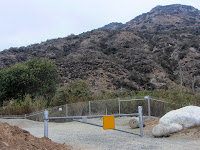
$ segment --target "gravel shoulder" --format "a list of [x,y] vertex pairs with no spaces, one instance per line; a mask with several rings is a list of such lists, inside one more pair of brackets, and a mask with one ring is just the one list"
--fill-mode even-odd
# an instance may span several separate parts
[[[49,137],[52,141],[60,143],[65,143],[70,146],[71,146],[76,150],[122,150],[120,149],[129,150],[161,150],[159,149],[166,150],[172,149],[181,150],[196,150],[200,149],[200,139],[197,135],[196,138],[184,138],[187,132],[180,133],[180,136],[174,135],[169,138],[154,138],[151,134],[151,130],[155,123],[155,121],[147,124],[147,125],[144,129],[144,137],[142,137],[135,135],[121,132],[113,130],[104,130],[103,128],[99,127],[78,122],[74,122],[58,123],[49,122]],[[12,125],[17,126],[23,129],[29,131],[33,135],[37,137],[43,137],[44,133],[44,122],[39,122],[23,119],[0,119],[1,122],[6,122]],[[132,132],[136,132],[139,133],[139,129],[130,129],[128,123],[131,117],[123,117],[119,118],[116,118],[115,121],[116,128],[121,129]],[[102,125],[102,118],[96,118],[94,119],[88,119],[87,121],[92,123],[96,123]],[[190,129],[191,133],[194,129]]]

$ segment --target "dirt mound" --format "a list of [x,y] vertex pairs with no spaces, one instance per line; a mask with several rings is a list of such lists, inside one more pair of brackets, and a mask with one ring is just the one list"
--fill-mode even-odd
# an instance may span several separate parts
[[150,116],[152,117],[144,116],[143,119],[145,125],[144,130],[152,130],[153,127],[157,124],[158,124],[159,118],[158,117],[154,117]]
[[10,126],[8,123],[4,123],[0,122],[0,149],[3,150],[68,150],[72,149],[63,144],[60,144],[52,142],[50,139],[46,138],[37,138],[32,135],[27,131],[23,130],[18,127],[14,126]]
[[174,133],[172,136],[171,134],[171,138],[178,138],[182,139],[195,140],[199,140],[200,138],[200,126],[196,127],[194,127],[187,129],[181,131],[177,133]]

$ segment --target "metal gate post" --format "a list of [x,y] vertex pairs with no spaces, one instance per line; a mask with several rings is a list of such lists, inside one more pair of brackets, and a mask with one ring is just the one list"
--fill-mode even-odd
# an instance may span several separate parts
[[68,117],[68,105],[66,103],[66,117]]
[[89,116],[91,116],[91,101],[89,101]]
[[148,94],[148,116],[152,116],[151,115],[150,102],[150,96]]
[[138,106],[139,120],[140,134],[140,136],[143,136],[143,124],[142,111],[142,106]]
[[[120,114],[120,98],[118,98],[119,111],[119,116]],[[119,117],[120,119],[120,116]]]
[[48,138],[48,112],[45,108],[44,115],[44,137]]

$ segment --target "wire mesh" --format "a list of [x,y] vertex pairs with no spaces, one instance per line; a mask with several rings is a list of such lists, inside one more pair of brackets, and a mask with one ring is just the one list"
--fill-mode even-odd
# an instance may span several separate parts
[[[137,113],[138,109],[138,106],[143,106],[145,114],[147,114],[148,109],[148,105],[147,101],[143,100],[144,101],[127,101],[129,102],[120,101],[120,99],[111,99],[107,100],[100,100],[85,102],[83,102],[68,104],[47,109],[49,112],[49,117],[56,117],[75,116],[80,116],[99,115],[108,115],[119,114],[119,100],[120,102],[120,113],[123,114],[128,114]],[[132,98],[123,98],[123,100],[129,100]],[[140,98],[142,97],[138,97],[136,98]]]
[[44,115],[43,111],[40,111],[31,113],[25,115],[25,119],[27,119],[37,121],[43,121]]
[[[143,115],[146,116],[148,115],[148,100],[143,97],[128,97],[126,98],[121,98],[105,100],[98,100],[86,102],[81,102],[69,104],[58,106],[51,108],[46,108],[49,112],[49,117],[59,117],[76,116],[80,116],[99,115],[103,115],[124,114],[130,114],[137,113],[138,111],[138,106],[142,106],[143,108]],[[167,101],[163,99],[161,100],[163,101],[156,101],[156,99],[159,100],[159,98],[154,97],[155,100],[151,100],[150,103],[151,116],[155,116],[160,117],[171,110],[177,109],[181,106],[171,103],[167,103]],[[27,119],[38,121],[43,121],[43,117],[44,117],[43,111],[37,111],[39,112],[35,112],[28,114],[20,116],[11,116],[14,117],[24,117]],[[120,100],[120,105],[119,103]],[[5,116],[8,117],[10,116]]]
[[174,110],[180,108],[180,107],[179,105],[170,103],[157,101],[153,100],[151,100],[150,106],[151,112],[151,116],[160,117],[161,117],[168,112],[172,110]]
[[113,99],[111,100],[104,100],[92,101],[91,104],[91,115],[107,115],[118,114],[118,101],[117,99]]

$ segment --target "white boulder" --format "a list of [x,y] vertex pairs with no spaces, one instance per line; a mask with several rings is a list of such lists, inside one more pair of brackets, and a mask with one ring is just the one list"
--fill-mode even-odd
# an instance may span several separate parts
[[152,134],[157,137],[163,136],[167,136],[171,134],[172,133],[174,133],[190,127],[196,126],[200,126],[200,107],[194,106],[188,106],[175,110],[171,111],[166,114],[159,120],[159,124],[155,126],[152,130]]
[[152,130],[153,135],[156,137],[168,136],[172,133],[174,133],[182,130],[183,129],[183,125],[182,127],[181,125],[176,123],[173,123],[167,126],[160,124],[156,125]]

